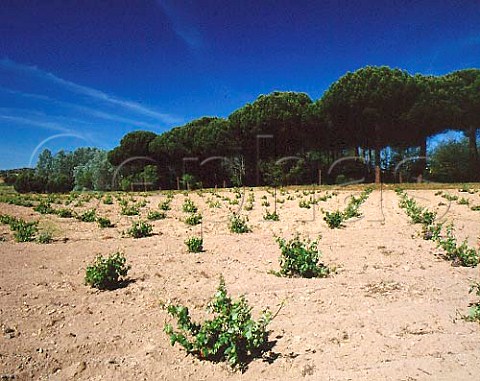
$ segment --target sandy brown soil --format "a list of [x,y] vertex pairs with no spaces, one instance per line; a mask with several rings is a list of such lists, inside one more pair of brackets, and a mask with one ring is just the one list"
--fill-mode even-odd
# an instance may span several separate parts
[[[28,380],[226,380],[267,380],[305,379],[316,380],[480,380],[480,325],[462,320],[475,296],[468,293],[471,280],[480,280],[479,269],[455,267],[437,256],[441,251],[433,242],[422,240],[419,225],[412,225],[398,205],[398,196],[391,190],[375,190],[361,208],[364,218],[349,221],[343,229],[329,230],[319,209],[333,210],[345,206],[348,195],[360,193],[347,189],[325,202],[320,202],[316,211],[298,208],[301,192],[289,191],[296,198],[277,205],[281,222],[263,221],[262,194],[273,204],[273,197],[262,190],[255,190],[255,208],[248,213],[253,232],[240,235],[228,232],[227,224],[228,208],[237,208],[221,200],[221,208],[209,208],[205,202],[211,195],[190,194],[204,215],[204,254],[188,254],[183,242],[186,237],[200,232],[200,228],[186,226],[181,208],[185,196],[177,193],[167,219],[154,222],[154,236],[140,239],[122,238],[122,233],[137,217],[120,216],[118,202],[107,206],[94,200],[77,210],[95,206],[101,216],[108,216],[118,225],[112,229],[100,229],[96,224],[38,214],[29,208],[0,203],[1,212],[41,222],[41,226],[53,229],[56,240],[53,244],[15,243],[6,227],[0,226],[0,232],[7,240],[0,245],[0,375],[3,379]],[[284,306],[270,326],[276,360],[270,364],[260,359],[254,360],[244,374],[232,373],[226,365],[200,361],[184,352],[180,346],[171,347],[163,328],[167,316],[160,303],[170,301],[188,305],[196,317],[203,317],[203,308],[215,291],[220,273],[224,275],[229,293],[235,296],[245,294],[256,315],[266,306],[275,312],[282,301]],[[296,231],[310,239],[321,235],[322,262],[337,267],[337,273],[326,279],[287,279],[268,274],[269,269],[278,270],[279,248],[273,236],[291,237]],[[129,276],[134,282],[122,289],[100,292],[84,285],[85,268],[97,254],[107,255],[118,250],[123,251],[132,267]],[[416,190],[407,192],[455,223],[457,236],[478,247],[480,231],[480,212],[444,199],[431,190]],[[149,204],[142,209],[143,216],[166,196],[157,194],[148,196]],[[479,194],[460,193],[454,188],[449,193],[469,198],[472,205],[480,204]],[[232,192],[222,190],[221,195],[234,196]],[[284,201],[288,195],[278,195]]]

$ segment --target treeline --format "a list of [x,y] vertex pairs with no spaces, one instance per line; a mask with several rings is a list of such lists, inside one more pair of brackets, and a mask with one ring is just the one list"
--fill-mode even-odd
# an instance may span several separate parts
[[[373,179],[373,168],[378,164],[384,173],[384,180],[395,180],[392,173],[397,164],[407,157],[426,157],[427,138],[449,129],[463,131],[468,140],[468,161],[464,163],[471,180],[479,180],[479,159],[476,140],[480,111],[480,69],[461,70],[442,76],[411,75],[404,70],[370,66],[348,73],[332,84],[319,100],[313,101],[305,93],[279,92],[259,96],[255,102],[246,104],[226,118],[204,117],[158,135],[143,131],[129,133],[121,140],[120,145],[109,153],[109,160],[114,166],[122,165],[122,173],[127,177],[139,172],[145,164],[157,165],[161,187],[175,189],[177,177],[200,182],[205,186],[221,185],[224,180],[252,185],[276,182],[289,183],[313,183],[318,181],[318,170],[322,170],[325,181],[333,182],[339,177]],[[401,168],[404,181],[422,174],[427,177],[431,175],[428,163],[423,158],[406,162]],[[336,160],[346,156],[357,156],[358,160],[346,161],[329,172],[330,167]]]
[[[431,166],[442,164],[437,161],[427,161],[427,139],[448,129],[462,131],[466,138],[467,161],[460,164],[464,180],[479,180],[480,171],[477,143],[477,131],[480,118],[480,69],[465,69],[441,76],[412,75],[401,69],[368,66],[353,72],[349,72],[332,84],[319,100],[313,101],[307,94],[294,92],[276,92],[261,96],[237,110],[226,118],[203,117],[159,135],[146,131],[135,131],[124,136],[117,147],[102,156],[101,162],[111,179],[103,184],[93,184],[100,176],[91,176],[92,168],[98,165],[87,165],[88,161],[75,160],[76,166],[57,164],[63,168],[57,175],[46,176],[42,171],[44,158],[40,157],[35,174],[43,177],[44,191],[70,187],[90,189],[112,188],[131,189],[162,189],[201,185],[207,187],[218,185],[309,184],[318,182],[320,172],[324,183],[340,182],[356,179],[373,182],[375,165],[381,168],[383,181],[397,181],[400,174],[403,181],[410,181],[420,175],[435,181],[440,172],[442,181],[455,181],[445,174],[455,175],[455,171],[439,171]],[[332,164],[345,157],[352,159],[340,161],[332,169]],[[64,159],[54,157],[52,161],[62,163]],[[68,173],[68,181],[60,176]]]
[[17,191],[21,193],[33,192],[42,193],[58,193],[69,192],[74,189],[79,190],[108,190],[112,189],[112,177],[115,169],[108,160],[108,152],[94,148],[80,148],[72,152],[61,151],[54,155],[47,149],[42,152],[39,156],[37,164],[35,169],[24,169],[16,173],[7,173],[3,180],[7,183],[12,183]]

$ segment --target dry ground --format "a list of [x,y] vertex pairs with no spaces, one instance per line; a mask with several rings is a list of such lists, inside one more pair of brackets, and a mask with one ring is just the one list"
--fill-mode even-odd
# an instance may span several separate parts
[[[412,225],[398,205],[398,197],[393,190],[375,190],[361,207],[364,217],[348,222],[345,228],[332,230],[325,225],[320,208],[331,210],[345,205],[350,194],[358,194],[359,190],[341,190],[337,196],[318,204],[315,215],[312,209],[300,209],[298,204],[303,192],[289,189],[295,200],[286,200],[287,194],[277,196],[286,202],[277,205],[281,222],[263,221],[262,195],[266,195],[273,206],[273,197],[264,190],[255,190],[255,207],[248,214],[253,233],[233,234],[227,228],[228,208],[237,208],[220,199],[221,208],[208,208],[206,201],[213,195],[191,192],[190,196],[203,212],[204,254],[188,254],[183,242],[187,236],[200,233],[200,227],[189,227],[181,220],[186,215],[181,211],[184,195],[176,194],[167,218],[153,223],[155,236],[140,239],[122,238],[122,233],[137,217],[120,216],[118,202],[107,206],[94,199],[77,210],[95,206],[100,215],[110,217],[117,225],[112,229],[100,229],[96,224],[38,214],[30,208],[0,203],[1,212],[37,221],[54,230],[55,242],[51,244],[15,243],[6,226],[0,226],[0,232],[7,240],[0,243],[0,379],[31,380],[238,380],[469,380],[480,379],[480,325],[464,321],[461,317],[476,297],[468,292],[471,281],[480,279],[478,269],[455,267],[437,256],[441,251],[433,242],[422,240],[419,225]],[[171,347],[163,328],[167,316],[160,304],[169,300],[189,306],[197,318],[203,316],[203,308],[215,291],[220,274],[224,275],[229,293],[235,296],[245,294],[256,315],[266,306],[275,311],[283,301],[284,306],[270,326],[276,360],[270,364],[260,359],[254,360],[244,374],[232,373],[226,365],[199,361],[177,346]],[[337,267],[337,273],[326,279],[287,279],[268,274],[268,270],[278,270],[279,248],[273,236],[291,237],[295,232],[311,238],[321,235],[322,262]],[[84,285],[85,268],[97,254],[107,255],[121,249],[132,266],[129,276],[134,282],[121,290],[99,292]],[[480,232],[480,212],[444,199],[431,190],[409,190],[409,194],[455,223],[457,237],[468,238],[470,245],[477,246]],[[144,215],[166,197],[161,194],[148,194],[148,206],[141,209]],[[451,189],[449,193],[469,198],[472,205],[480,204],[479,193],[470,194]],[[225,190],[218,193],[233,199],[233,192]]]

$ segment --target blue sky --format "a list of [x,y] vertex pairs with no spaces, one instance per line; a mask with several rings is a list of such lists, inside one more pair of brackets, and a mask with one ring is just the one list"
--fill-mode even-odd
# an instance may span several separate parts
[[386,65],[403,68],[412,73],[441,74],[468,67],[480,67],[480,1],[444,0],[440,1],[414,0],[359,1],[205,0],[190,1],[172,0],[41,0],[2,0],[0,11],[0,128],[1,133],[0,168],[24,167],[35,163],[37,151],[47,147],[55,151],[83,146],[96,146],[107,149],[113,148],[127,131],[144,129],[159,133],[203,115],[225,116],[258,96],[276,90],[303,91],[316,100],[334,80],[346,72],[368,65]]

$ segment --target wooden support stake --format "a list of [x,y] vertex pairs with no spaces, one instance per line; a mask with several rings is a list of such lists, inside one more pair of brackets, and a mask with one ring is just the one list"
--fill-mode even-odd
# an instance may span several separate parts
[[377,165],[376,164],[375,171],[375,184],[380,184],[381,180],[381,176],[380,167]]

